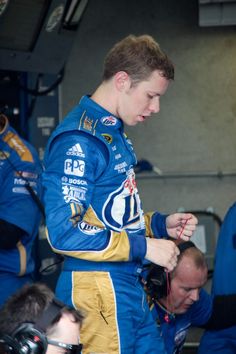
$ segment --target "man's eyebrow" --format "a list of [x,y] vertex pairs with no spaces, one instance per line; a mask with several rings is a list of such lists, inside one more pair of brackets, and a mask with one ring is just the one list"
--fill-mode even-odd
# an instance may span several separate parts
[[190,290],[195,289],[199,288],[198,287],[184,286],[183,284],[182,288]]
[[153,91],[149,91],[149,94],[153,96],[153,97],[158,96],[159,96],[160,98],[161,94]]

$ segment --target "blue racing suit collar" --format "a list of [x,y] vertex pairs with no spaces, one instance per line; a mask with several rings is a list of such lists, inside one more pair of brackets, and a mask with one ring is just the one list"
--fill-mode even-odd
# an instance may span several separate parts
[[[118,129],[124,126],[123,122],[121,119],[105,109],[93,100],[92,100],[90,95],[86,95],[81,98],[81,99],[79,103],[82,108],[84,107],[85,109],[89,111],[90,109],[94,112],[95,111],[97,112],[97,116],[101,116],[100,122],[104,125],[109,126],[109,128],[113,128]],[[107,120],[104,119],[107,118]]]

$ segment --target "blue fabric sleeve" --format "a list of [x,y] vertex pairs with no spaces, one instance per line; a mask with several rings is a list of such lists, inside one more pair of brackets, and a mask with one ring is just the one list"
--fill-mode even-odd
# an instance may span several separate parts
[[151,227],[155,236],[155,237],[159,237],[163,238],[168,237],[168,235],[166,227],[166,219],[168,215],[165,215],[158,212],[155,212],[152,217]]

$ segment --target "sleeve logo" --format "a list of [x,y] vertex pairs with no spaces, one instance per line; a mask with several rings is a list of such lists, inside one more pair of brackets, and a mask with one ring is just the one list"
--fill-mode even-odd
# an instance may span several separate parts
[[72,175],[76,176],[81,177],[84,175],[85,169],[85,162],[82,160],[78,160],[66,159],[64,163],[64,173],[67,175]]

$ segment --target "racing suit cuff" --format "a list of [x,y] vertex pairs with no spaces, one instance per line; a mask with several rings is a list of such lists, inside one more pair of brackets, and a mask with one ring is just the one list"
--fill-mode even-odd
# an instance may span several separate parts
[[166,227],[166,219],[168,215],[162,214],[158,212],[155,212],[152,218],[152,222],[151,225],[153,232],[154,230],[154,235],[158,238],[163,238],[168,237],[168,235]]
[[130,258],[132,261],[135,260],[143,260],[145,257],[147,249],[146,239],[145,236],[139,235],[141,236],[132,236],[132,234],[129,234],[130,248]]

